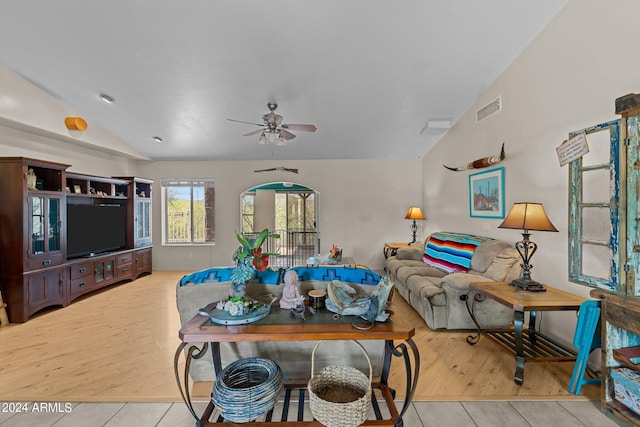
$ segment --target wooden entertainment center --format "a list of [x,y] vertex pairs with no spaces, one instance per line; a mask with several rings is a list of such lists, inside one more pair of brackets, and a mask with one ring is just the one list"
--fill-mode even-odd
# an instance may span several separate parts
[[[65,306],[84,294],[115,283],[134,280],[143,274],[152,274],[151,197],[152,180],[134,177],[102,177],[66,172],[70,165],[22,157],[0,157],[0,193],[3,199],[0,209],[1,230],[0,235],[0,288],[11,322],[25,322],[36,312],[50,306]],[[76,247],[74,255],[69,253],[67,234],[69,226],[67,213],[70,206],[109,208],[100,210],[95,225],[96,236],[101,234],[106,241],[96,242],[96,253]],[[104,213],[108,215],[115,211],[120,218],[113,222],[115,228],[107,229]],[[92,235],[79,242],[90,248]],[[83,218],[83,222],[93,228],[92,218]],[[116,230],[115,236],[108,230]]]

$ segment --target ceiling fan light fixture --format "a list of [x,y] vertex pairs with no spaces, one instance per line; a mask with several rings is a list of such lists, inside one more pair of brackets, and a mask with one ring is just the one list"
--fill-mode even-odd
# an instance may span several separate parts
[[271,131],[269,133],[268,131],[266,138],[268,143],[277,144],[281,138],[279,132]]
[[235,122],[259,126],[261,129],[256,130],[245,133],[243,136],[253,136],[259,134],[258,144],[272,144],[280,146],[287,145],[288,141],[297,137],[289,130],[297,130],[307,132],[315,132],[318,128],[312,124],[286,124],[282,123],[283,119],[281,115],[275,114],[274,110],[277,108],[277,104],[271,102],[267,104],[270,112],[262,116],[263,124],[227,118],[227,120]]

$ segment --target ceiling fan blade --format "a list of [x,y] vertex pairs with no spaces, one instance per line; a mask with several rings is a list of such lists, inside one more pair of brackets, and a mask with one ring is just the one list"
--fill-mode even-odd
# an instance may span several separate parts
[[264,124],[260,124],[251,122],[227,118],[226,120],[240,123],[249,124],[264,127]]
[[311,124],[282,124],[281,127],[287,129],[295,130],[300,131],[314,132],[318,129],[315,125]]
[[280,129],[280,133],[285,140],[290,140],[296,137],[297,136],[293,134],[284,129]]
[[260,129],[253,131],[243,134],[243,136],[250,136],[258,134],[264,131],[264,129]]

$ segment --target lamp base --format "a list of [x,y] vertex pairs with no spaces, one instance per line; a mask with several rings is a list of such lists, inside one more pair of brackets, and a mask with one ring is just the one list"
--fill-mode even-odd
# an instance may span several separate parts
[[545,292],[546,290],[545,286],[538,282],[534,281],[530,279],[515,279],[510,282],[510,286],[514,286],[529,292]]

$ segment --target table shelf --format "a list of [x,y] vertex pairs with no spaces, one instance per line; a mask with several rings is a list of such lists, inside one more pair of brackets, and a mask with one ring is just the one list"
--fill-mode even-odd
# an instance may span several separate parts
[[[295,426],[323,426],[319,422],[312,419],[306,382],[300,381],[287,382],[284,389],[279,398],[275,408],[250,423],[251,426],[275,426],[285,424]],[[387,386],[379,382],[373,382],[372,387],[372,403],[369,413],[369,418],[361,426],[395,426],[399,418],[398,412],[393,399],[394,392]],[[208,419],[202,425],[206,427],[238,425],[230,421],[225,421],[220,414],[219,410],[210,402],[202,416],[203,420]]]
[[[533,334],[526,330],[523,334],[523,347],[524,357],[529,361],[575,361],[577,355],[574,351],[556,342],[547,336],[537,331]],[[488,330],[483,332],[489,337],[501,344],[507,349],[515,355],[516,341],[515,332],[512,330]]]

